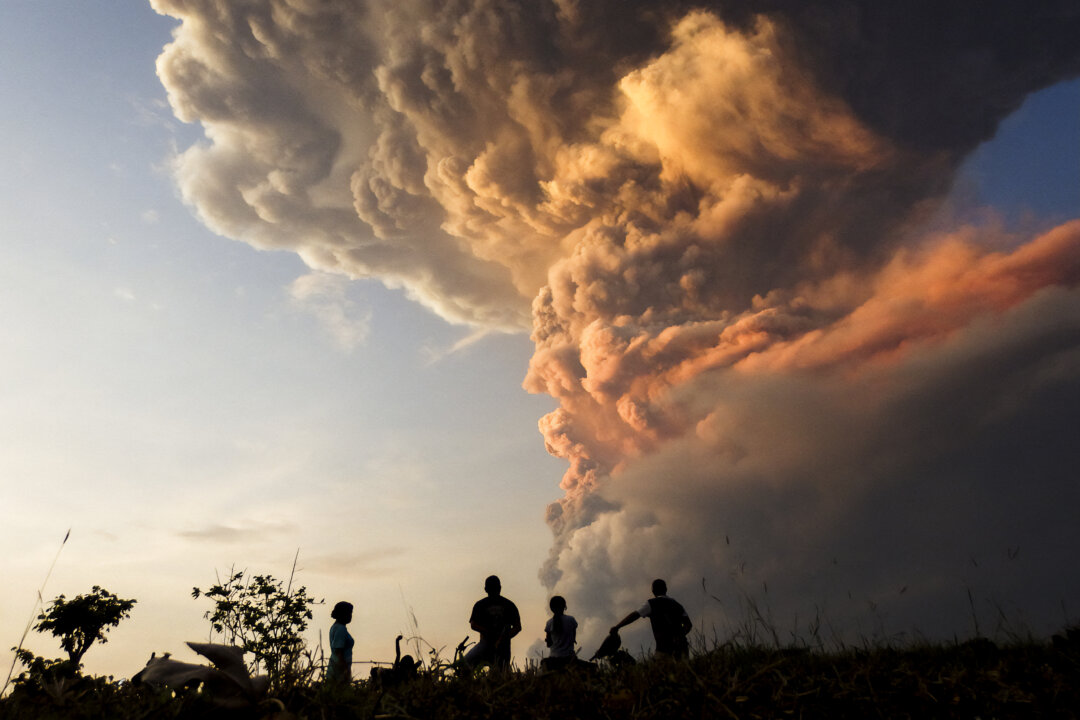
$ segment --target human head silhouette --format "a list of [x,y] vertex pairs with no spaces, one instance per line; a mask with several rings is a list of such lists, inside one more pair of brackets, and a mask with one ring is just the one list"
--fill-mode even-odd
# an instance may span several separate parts
[[549,607],[554,614],[559,615],[565,611],[567,605],[565,599],[561,596],[556,595],[551,598],[549,602]]
[[501,582],[497,575],[492,575],[485,579],[484,590],[491,595],[496,595],[500,593],[501,589]]
[[665,581],[661,579],[655,579],[652,584],[652,591],[654,595],[658,597],[661,596],[666,595],[667,591],[667,587]]
[[351,621],[353,610],[353,605],[348,602],[342,601],[335,604],[330,614],[332,619],[346,624]]

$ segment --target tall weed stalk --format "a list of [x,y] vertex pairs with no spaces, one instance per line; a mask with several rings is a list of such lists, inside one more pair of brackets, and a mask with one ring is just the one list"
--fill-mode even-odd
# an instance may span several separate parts
[[41,585],[38,589],[35,602],[13,657],[12,663],[3,686],[0,690],[0,698],[6,691],[10,684],[18,658],[27,637],[37,616],[38,611],[44,604],[43,593],[58,560],[59,556],[70,536],[71,528],[69,528],[62,541]]

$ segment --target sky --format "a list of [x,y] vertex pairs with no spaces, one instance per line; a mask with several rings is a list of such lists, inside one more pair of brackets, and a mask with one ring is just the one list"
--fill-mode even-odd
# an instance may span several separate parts
[[[979,19],[921,2],[900,16],[869,3],[668,4],[463,2],[77,2],[13,0],[0,6],[0,215],[6,261],[1,266],[0,538],[7,592],[0,600],[0,635],[17,645],[54,557],[44,599],[101,586],[138,602],[130,618],[85,657],[88,671],[131,676],[155,650],[186,657],[183,641],[207,639],[206,601],[190,595],[233,568],[290,576],[329,605],[316,609],[311,642],[329,627],[329,606],[343,598],[356,604],[356,659],[390,660],[398,632],[450,649],[468,633],[468,612],[491,572],[523,612],[517,662],[539,657],[548,596],[565,595],[585,652],[663,576],[709,638],[738,632],[753,604],[784,634],[805,633],[816,616],[830,639],[966,636],[976,630],[1051,633],[1080,614],[1075,433],[1080,384],[1080,64],[1067,4],[990,4]],[[31,634],[27,646],[42,655],[59,654],[51,639]],[[623,634],[631,649],[650,646],[642,623]]]

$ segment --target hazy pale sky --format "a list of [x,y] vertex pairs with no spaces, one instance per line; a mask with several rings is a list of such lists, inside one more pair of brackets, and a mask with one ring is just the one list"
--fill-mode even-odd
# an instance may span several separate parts
[[[451,325],[375,282],[349,284],[323,278],[323,294],[305,296],[293,284],[309,272],[294,254],[258,251],[205,230],[180,200],[168,170],[171,156],[199,133],[172,118],[153,64],[176,23],[139,3],[15,2],[0,8],[3,163],[0,203],[5,251],[0,294],[4,325],[0,372],[5,385],[0,413],[0,490],[6,588],[0,607],[7,647],[16,645],[42,579],[68,526],[73,531],[44,594],[73,596],[97,584],[140,602],[132,618],[87,657],[88,668],[127,676],[154,651],[185,651],[183,640],[206,638],[205,603],[189,596],[232,566],[285,577],[300,548],[299,582],[320,598],[355,601],[358,657],[392,658],[393,635],[407,630],[405,604],[410,605],[430,642],[455,643],[468,632],[468,606],[481,595],[484,576],[499,571],[509,592],[536,597],[522,604],[535,634],[546,605],[536,574],[550,540],[542,508],[557,496],[561,464],[545,452],[535,421],[555,404],[520,388],[530,351],[527,335],[491,334],[455,350],[474,330]],[[31,638],[30,648],[45,655],[54,651],[52,638]],[[314,627],[330,626],[324,611]]]
[[[182,642],[207,638],[206,602],[190,595],[233,567],[285,577],[299,548],[298,581],[317,597],[355,603],[356,659],[391,659],[394,635],[414,629],[431,645],[450,648],[468,633],[468,612],[491,572],[521,609],[525,628],[514,649],[519,662],[536,646],[551,591],[563,592],[590,640],[641,601],[653,576],[668,576],[699,622],[737,622],[739,594],[792,579],[788,598],[774,598],[779,622],[810,593],[855,590],[856,605],[888,606],[889,632],[911,631],[945,596],[963,606],[969,586],[1039,632],[1078,618],[1080,587],[1064,575],[1080,547],[1061,510],[1080,493],[1065,468],[1077,422],[1078,357],[1076,220],[1080,206],[1080,91],[1075,54],[1037,78],[1017,69],[1014,97],[974,109],[938,136],[919,130],[935,113],[890,122],[870,93],[833,96],[824,65],[815,84],[793,70],[757,68],[754,93],[742,93],[739,77],[709,75],[723,53],[786,45],[774,25],[672,9],[669,30],[644,32],[635,51],[583,40],[590,17],[570,19],[559,73],[533,59],[556,51],[521,40],[521,75],[484,60],[512,50],[486,42],[484,24],[461,22],[456,46],[415,47],[406,21],[376,1],[346,22],[306,24],[287,14],[253,12],[244,24],[223,3],[157,1],[160,15],[146,2],[14,0],[0,4],[0,236],[7,259],[0,266],[0,490],[3,648],[16,645],[65,531],[72,530],[43,596],[75,595],[97,584],[138,602],[132,617],[85,657],[88,670],[128,677],[155,651],[187,654]],[[956,377],[987,378],[984,405],[959,390],[937,422],[963,431],[938,446],[941,428],[912,431]],[[803,227],[766,259],[739,238],[763,238],[752,203]],[[945,267],[981,267],[995,289],[1038,274],[1040,286],[1003,295]],[[410,60],[446,67],[456,82],[424,89]],[[664,251],[705,258],[666,285]],[[939,304],[911,317],[905,288],[922,284]],[[831,591],[806,578],[824,557],[842,568]],[[756,114],[799,117],[799,102],[816,108],[800,131]],[[835,223],[804,208],[867,207]],[[694,72],[702,97],[665,93]],[[621,58],[605,72],[585,70],[588,53]],[[31,635],[27,647],[48,657],[60,653],[52,639]],[[318,610],[311,637],[329,628],[328,607]],[[717,356],[759,341],[738,363]],[[1025,466],[1052,479],[1044,485],[1014,473]],[[879,388],[880,402],[840,401]],[[721,114],[718,87],[739,97]],[[868,634],[882,615],[852,620]],[[694,343],[707,327],[722,345]],[[645,628],[634,629],[627,645],[647,643]],[[178,31],[170,62],[154,65]],[[866,238],[881,215],[884,241]],[[446,19],[429,14],[434,38]],[[974,526],[971,548],[955,541]],[[853,609],[831,605],[840,623]]]

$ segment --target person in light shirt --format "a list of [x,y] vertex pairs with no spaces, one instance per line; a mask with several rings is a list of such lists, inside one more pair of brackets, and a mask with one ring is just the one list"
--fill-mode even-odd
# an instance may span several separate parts
[[326,672],[326,681],[332,683],[340,683],[347,684],[351,677],[352,654],[354,640],[348,631],[346,626],[351,622],[353,614],[353,604],[344,601],[336,603],[331,612],[331,616],[335,621],[329,632],[329,641],[331,653]]
[[576,656],[576,632],[578,624],[575,618],[565,613],[567,603],[562,596],[553,596],[548,604],[554,616],[545,625],[545,643],[550,650],[549,657],[543,659],[541,664],[545,669],[554,670],[563,668],[573,663]]

